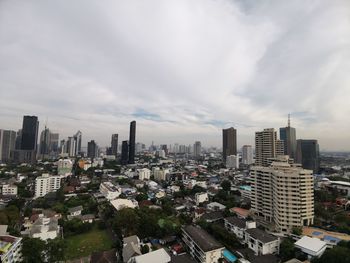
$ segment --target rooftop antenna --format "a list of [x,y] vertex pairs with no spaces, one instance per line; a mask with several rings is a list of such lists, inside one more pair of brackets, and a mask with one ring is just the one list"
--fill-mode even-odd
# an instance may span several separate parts
[[290,127],[290,114],[288,114],[288,127]]

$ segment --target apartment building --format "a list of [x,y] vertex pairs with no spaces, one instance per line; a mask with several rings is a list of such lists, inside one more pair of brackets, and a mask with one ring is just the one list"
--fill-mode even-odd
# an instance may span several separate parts
[[1,194],[5,196],[16,196],[17,194],[18,189],[16,185],[9,184],[5,184],[1,186]]
[[254,215],[265,220],[265,221],[274,223],[276,230],[287,233],[291,231],[293,227],[307,226],[313,224],[314,210],[313,176],[311,170],[302,169],[300,165],[292,164],[287,156],[282,156],[275,159],[269,167],[255,166],[251,168],[250,176],[251,178],[251,210]]
[[182,228],[182,232],[183,236],[182,239],[186,246],[189,253],[197,262],[206,263],[216,263],[222,257],[222,253],[225,247],[222,245],[204,230],[197,226],[189,225]]
[[35,181],[35,194],[34,198],[37,198],[42,197],[51,192],[55,192],[57,190],[61,187],[61,177],[58,175],[41,174],[43,175],[38,177],[37,177]]
[[22,238],[9,235],[1,235],[0,238],[0,258],[2,263],[11,263],[22,262],[22,252],[21,254],[22,246]]
[[145,168],[141,169],[138,169],[137,171],[139,178],[139,180],[149,180],[151,175],[151,171],[149,169]]

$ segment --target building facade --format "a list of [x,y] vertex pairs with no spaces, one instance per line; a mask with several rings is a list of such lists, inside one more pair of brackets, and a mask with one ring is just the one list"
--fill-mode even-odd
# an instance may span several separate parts
[[37,177],[35,181],[35,193],[34,198],[37,198],[42,197],[51,192],[55,192],[56,191],[61,187],[61,177],[59,176],[46,174],[42,174],[42,176]]
[[129,156],[128,163],[130,164],[134,164],[135,162],[135,153],[136,147],[135,149],[136,139],[136,121],[132,121],[130,124],[129,142]]
[[226,157],[230,155],[237,155],[237,130],[232,127],[231,128],[223,129],[223,158],[224,164],[226,161]]
[[320,167],[319,152],[319,145],[317,140],[297,140],[297,155],[296,162],[301,164],[304,169],[309,169],[316,173],[318,172]]
[[253,164],[254,160],[253,159],[253,150],[251,145],[244,145],[242,148],[242,163],[246,165],[250,165]]

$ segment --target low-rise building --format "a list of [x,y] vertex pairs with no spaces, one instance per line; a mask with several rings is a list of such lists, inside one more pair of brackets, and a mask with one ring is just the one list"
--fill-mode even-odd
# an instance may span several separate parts
[[45,241],[49,239],[53,239],[57,237],[58,237],[60,231],[60,227],[58,224],[58,218],[56,217],[46,217],[42,214],[40,214],[38,219],[31,225],[28,225],[28,228],[23,232],[21,233],[24,235],[28,235],[32,238],[40,238],[40,239]]
[[73,163],[71,159],[59,159],[57,162],[57,167],[58,175],[64,175],[72,173]]
[[224,219],[225,228],[230,232],[234,233],[241,241],[243,244],[245,241],[245,230],[253,228],[256,228],[256,223],[253,221],[247,221],[243,219],[236,217],[229,217]]
[[182,239],[186,246],[189,253],[197,262],[210,263],[216,263],[222,257],[222,253],[225,247],[221,244],[210,235],[206,231],[199,227],[191,225],[182,227],[182,232],[183,236]]
[[110,202],[116,210],[120,210],[124,208],[134,208],[138,207],[138,202],[136,200],[132,200],[119,198],[114,200],[113,200]]
[[279,248],[280,242],[279,238],[272,235],[260,229],[256,228],[253,228],[245,230],[245,242],[248,246],[248,248],[252,249],[256,255],[278,254],[279,252]]
[[101,193],[107,200],[113,200],[119,197],[122,192],[120,187],[115,185],[110,182],[104,182],[100,184],[100,188],[99,189]]
[[131,236],[123,238],[123,248],[122,252],[123,260],[124,263],[128,263],[133,257],[138,256],[142,254],[140,250],[140,241],[138,237],[139,236],[134,235],[132,236]]
[[220,211],[225,210],[226,206],[220,203],[216,202],[212,202],[208,204],[207,205],[207,209],[214,211]]
[[200,193],[196,193],[195,195],[195,199],[196,205],[200,205],[198,204],[209,201],[208,193],[206,192],[202,192]]
[[325,251],[327,247],[327,243],[317,238],[312,238],[307,236],[303,236],[302,238],[295,242],[295,247],[299,248],[300,250],[306,254],[307,254],[308,258],[311,259],[315,257],[320,257]]
[[164,248],[162,248],[145,254],[133,257],[128,263],[169,263],[171,260],[171,258]]
[[1,194],[5,196],[17,196],[17,190],[18,192],[17,188],[18,189],[16,185],[8,184],[4,184],[3,186],[2,184],[1,190],[2,190]]
[[0,258],[2,263],[13,263],[22,262],[22,255],[21,251],[22,247],[22,238],[9,235],[1,235],[0,238]]
[[70,217],[74,217],[79,216],[82,214],[83,208],[82,206],[76,206],[78,207],[69,208],[68,211]]

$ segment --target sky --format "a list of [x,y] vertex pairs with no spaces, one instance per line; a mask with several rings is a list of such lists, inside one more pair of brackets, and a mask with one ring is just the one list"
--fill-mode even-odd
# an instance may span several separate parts
[[265,128],[278,128],[287,126],[287,115],[291,113],[291,123],[297,130],[297,138],[318,139],[321,150],[350,150],[350,2],[338,0],[245,1],[231,0],[106,0],[102,1],[82,0],[25,0],[0,0],[0,129],[21,129],[23,115],[38,115],[41,130],[46,123],[51,130],[60,133],[60,139],[74,134],[78,129],[82,131],[84,143],[94,138],[100,146],[109,145],[111,133],[119,133],[120,140],[128,139],[129,121],[137,120],[137,141],[149,144],[179,143],[190,144],[199,139],[204,146],[222,146],[222,129],[233,126],[238,130],[238,146],[245,144],[254,144],[254,133]]

